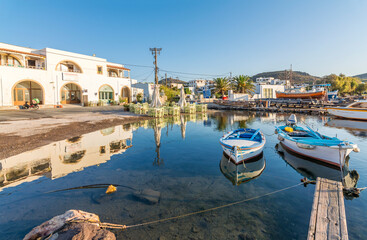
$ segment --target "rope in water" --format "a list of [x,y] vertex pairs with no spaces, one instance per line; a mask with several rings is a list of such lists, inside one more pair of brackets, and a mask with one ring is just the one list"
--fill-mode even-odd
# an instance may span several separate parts
[[[152,224],[164,222],[181,218],[208,212],[240,204],[246,202],[275,194],[298,186],[303,185],[306,183],[302,182],[301,183],[270,192],[262,195],[250,198],[245,199],[240,201],[234,202],[211,208],[197,211],[176,216],[151,221],[138,224],[131,225],[127,225],[108,223],[99,223],[100,227],[104,228],[117,229],[126,230],[124,229],[132,228],[149,225]],[[315,181],[307,181],[307,183],[310,183]]]

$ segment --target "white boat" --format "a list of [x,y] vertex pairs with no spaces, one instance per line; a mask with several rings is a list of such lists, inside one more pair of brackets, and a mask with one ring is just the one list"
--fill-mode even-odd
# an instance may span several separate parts
[[224,152],[228,155],[230,160],[235,164],[239,164],[250,159],[255,157],[261,154],[266,141],[265,137],[262,132],[258,128],[257,130],[253,129],[245,128],[247,129],[239,129],[232,131],[220,138],[220,143],[222,146]]
[[285,149],[293,153],[312,158],[315,160],[337,167],[344,166],[345,162],[345,159],[352,151],[359,152],[357,145],[347,141],[343,141],[335,137],[329,137],[321,134],[313,130],[307,126],[307,130],[301,127],[296,125],[297,121],[295,115],[292,114],[290,119],[285,126],[275,127],[278,134],[278,138]]
[[228,155],[223,152],[222,158],[220,162],[220,169],[223,175],[235,185],[237,186],[243,183],[248,182],[260,176],[264,170],[266,165],[264,156],[265,155],[261,154],[254,158],[248,161],[244,164],[235,164],[229,160]]
[[366,120],[367,120],[367,101],[365,100],[361,100],[348,105],[349,106],[343,107],[331,107],[325,108],[328,112],[330,114],[339,117],[351,119]]
[[357,183],[359,178],[359,174],[354,170],[351,171],[346,165],[342,168],[342,176],[341,173],[340,167],[336,167],[327,165],[320,164],[320,162],[315,161],[311,158],[309,158],[299,155],[291,153],[284,149],[281,143],[277,144],[276,148],[278,152],[286,163],[287,163],[294,169],[304,177],[315,181],[318,177],[325,178],[336,181],[341,181],[341,175],[344,179],[344,182],[348,188],[355,187]]

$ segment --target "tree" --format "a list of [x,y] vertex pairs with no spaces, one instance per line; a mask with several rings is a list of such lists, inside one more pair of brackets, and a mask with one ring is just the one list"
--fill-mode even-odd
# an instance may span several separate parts
[[356,88],[355,92],[358,94],[360,94],[360,95],[366,92],[367,92],[367,84],[363,83],[360,83]]
[[252,82],[250,77],[246,75],[240,75],[235,77],[234,76],[234,80],[237,91],[241,93],[253,93],[255,89],[255,87]]
[[338,75],[340,76],[332,76],[333,79],[331,80],[332,90],[338,90],[340,94],[344,95],[347,94],[352,94],[356,93],[357,88],[361,82],[359,78],[352,77],[348,77],[342,74]]
[[215,88],[215,92],[218,93],[220,92],[222,95],[223,97],[224,95],[224,93],[230,89],[230,81],[226,77],[224,78],[215,78],[214,81]]

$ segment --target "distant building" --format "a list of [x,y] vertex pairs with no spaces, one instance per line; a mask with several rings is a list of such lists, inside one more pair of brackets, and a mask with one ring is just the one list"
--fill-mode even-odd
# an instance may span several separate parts
[[177,79],[176,79],[169,77],[171,78],[165,78],[161,79],[158,83],[162,85],[165,85],[171,88],[176,87],[177,89],[181,89],[187,82]]
[[[144,94],[144,98],[147,102],[148,101],[152,100],[152,97],[154,89],[154,83],[134,83],[136,84],[132,84],[132,86],[133,88],[142,89]],[[138,89],[137,92],[135,93],[138,93]]]
[[197,80],[193,80],[189,81],[189,87],[200,88],[204,87],[207,83],[208,80],[200,79],[195,79]]
[[275,85],[285,85],[286,88],[289,88],[290,86],[290,82],[289,80],[285,80],[275,79],[272,77],[265,78],[261,77],[260,78],[256,78],[256,83],[258,84]]
[[269,98],[276,98],[276,91],[284,92],[285,90],[285,85],[280,85],[262,84],[257,84],[259,83],[255,84],[255,94],[253,97],[254,99]]

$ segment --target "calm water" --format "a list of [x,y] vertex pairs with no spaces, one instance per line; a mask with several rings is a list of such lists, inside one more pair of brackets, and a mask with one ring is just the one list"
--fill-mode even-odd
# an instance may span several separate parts
[[[276,149],[278,141],[274,134],[274,124],[284,124],[287,115],[266,114],[260,115],[237,112],[218,112],[206,115],[187,116],[157,121],[147,121],[130,125],[118,126],[87,134],[80,137],[54,143],[41,148],[6,159],[0,160],[0,230],[0,239],[20,239],[34,227],[47,220],[70,209],[79,209],[98,214],[102,221],[129,225],[209,208],[253,197],[297,184],[303,176],[314,177],[321,175],[337,178],[340,172],[314,164],[286,153],[280,155]],[[256,239],[306,239],[314,191],[314,184],[306,187],[300,186],[269,196],[215,211],[158,224],[130,229],[123,232],[115,231],[119,239],[228,239],[237,239],[244,236]],[[298,118],[326,135],[335,136],[357,143],[361,149],[360,153],[350,153],[349,170],[355,169],[360,175],[358,187],[367,186],[367,123],[338,120],[330,120],[326,118],[298,115]],[[225,132],[240,127],[261,128],[267,136],[267,141],[263,156],[250,163],[236,167],[230,164],[223,155],[218,140]],[[350,239],[367,239],[367,190],[358,198],[345,201],[348,227]],[[50,191],[100,183],[124,185],[128,187],[118,187],[118,191],[110,195],[104,195],[105,189],[83,189],[46,193]],[[144,189],[151,189],[162,193],[158,204],[150,204],[138,198],[135,192]]]

